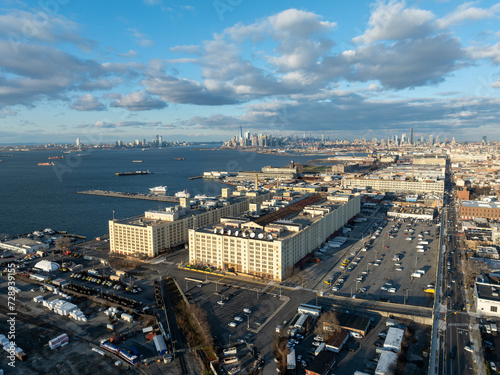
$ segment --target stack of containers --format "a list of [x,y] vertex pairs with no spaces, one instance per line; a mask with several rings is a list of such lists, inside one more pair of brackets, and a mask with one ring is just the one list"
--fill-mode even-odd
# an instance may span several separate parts
[[79,310],[77,305],[71,303],[63,300],[57,300],[49,301],[43,300],[42,302],[44,306],[52,310],[59,315],[68,316],[76,320],[86,322],[87,320],[83,313]]
[[6,337],[5,335],[1,334],[0,335],[0,342],[2,347],[5,348],[10,346],[10,342]]
[[110,316],[116,315],[119,311],[118,309],[114,307],[111,307],[104,311],[104,313],[105,315]]
[[41,303],[43,299],[43,296],[37,296],[33,298],[33,301],[37,303]]
[[65,333],[51,340],[49,340],[49,346],[52,350],[58,347],[67,345],[69,342],[69,338],[67,334]]

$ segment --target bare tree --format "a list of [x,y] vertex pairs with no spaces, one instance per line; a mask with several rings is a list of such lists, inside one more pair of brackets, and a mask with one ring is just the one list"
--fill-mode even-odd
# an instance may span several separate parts
[[341,329],[336,313],[332,310],[321,315],[317,322],[316,329],[315,327],[314,333],[324,337],[325,341],[339,333],[340,333]]
[[71,247],[71,241],[69,237],[58,237],[55,243],[55,248],[58,250],[66,251],[67,250]]

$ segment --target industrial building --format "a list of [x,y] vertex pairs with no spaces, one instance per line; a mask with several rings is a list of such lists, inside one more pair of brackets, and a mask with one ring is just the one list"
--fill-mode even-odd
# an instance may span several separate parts
[[282,280],[286,277],[286,273],[299,261],[323,244],[330,235],[341,228],[352,218],[360,212],[360,195],[351,195],[349,200],[342,202],[334,201],[327,199],[327,194],[302,195],[285,207],[273,212],[261,215],[256,218],[238,217],[222,218],[219,223],[199,228],[189,230],[189,263],[193,265],[203,265],[265,279]]
[[168,208],[164,211],[147,211],[144,215],[122,220],[109,220],[110,252],[140,258],[153,257],[164,251],[188,242],[188,230],[218,222],[222,217],[238,215],[248,210],[251,203],[258,203],[272,198],[273,192],[260,193],[256,192],[248,192],[244,195],[233,197],[229,189],[223,189],[221,198],[206,198],[199,202],[197,206],[192,206],[189,198],[180,198],[181,205]]
[[48,249],[49,245],[45,243],[27,238],[18,238],[10,241],[0,242],[0,249],[11,251],[22,254],[31,254],[36,252],[36,251]]

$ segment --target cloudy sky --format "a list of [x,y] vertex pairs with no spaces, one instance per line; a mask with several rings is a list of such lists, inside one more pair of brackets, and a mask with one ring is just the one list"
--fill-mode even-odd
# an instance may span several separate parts
[[412,127],[416,136],[454,137],[458,140],[478,140],[485,135],[492,140],[500,140],[498,125],[500,117],[500,5],[493,1],[462,2],[441,0],[399,1],[343,1],[179,0],[116,0],[98,1],[54,0],[28,1],[2,0],[0,11],[0,143],[72,142],[79,136],[83,143],[150,138],[159,133],[166,140],[224,140],[238,133],[241,125],[245,131],[278,135],[311,134],[343,139],[383,137],[405,133]]

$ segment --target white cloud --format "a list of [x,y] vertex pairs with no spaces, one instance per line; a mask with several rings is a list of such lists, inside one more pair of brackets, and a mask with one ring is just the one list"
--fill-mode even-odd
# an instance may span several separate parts
[[136,57],[138,54],[138,52],[132,49],[131,48],[128,52],[119,54],[120,57]]
[[479,8],[473,6],[474,2],[467,2],[458,6],[455,11],[436,21],[438,27],[443,29],[460,23],[468,20],[477,21],[481,20],[495,17],[498,12],[500,12],[500,4],[496,4],[487,9]]
[[106,110],[106,106],[102,103],[98,101],[96,97],[90,94],[86,94],[79,97],[72,103],[70,105],[71,108],[80,111],[101,111]]
[[146,110],[161,109],[167,107],[167,103],[161,100],[152,97],[148,95],[143,92],[139,91],[128,94],[126,96],[118,98],[115,102],[111,103],[111,107],[118,107],[125,108],[131,111],[141,111]]
[[363,35],[353,38],[353,43],[372,43],[383,40],[390,41],[396,41],[411,38],[417,38],[424,37],[432,32],[433,28],[431,21],[436,17],[432,12],[425,10],[410,8],[406,8],[405,1],[400,2],[393,0],[388,2],[382,1],[377,2],[368,22],[369,28],[365,31]]
[[142,47],[150,47],[152,46],[156,43],[148,37],[143,33],[139,31],[135,28],[128,28],[127,31],[132,34],[135,39],[135,42]]
[[169,50],[172,52],[181,52],[193,54],[198,54],[200,51],[200,47],[197,45],[183,45],[179,46],[180,45],[172,47]]
[[490,44],[482,46],[476,46],[468,47],[467,50],[472,58],[477,59],[490,58],[494,63],[500,64],[500,42],[497,43],[491,46]]

